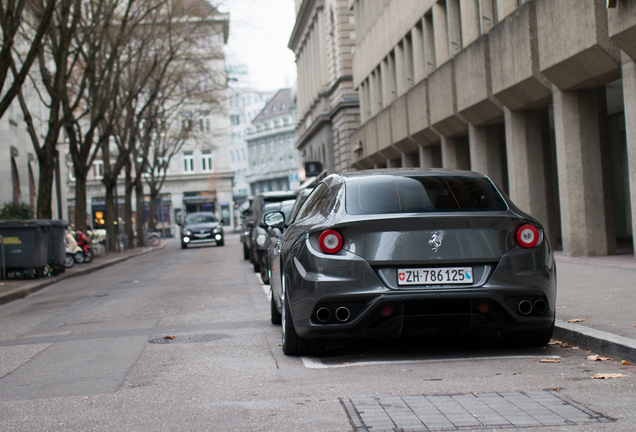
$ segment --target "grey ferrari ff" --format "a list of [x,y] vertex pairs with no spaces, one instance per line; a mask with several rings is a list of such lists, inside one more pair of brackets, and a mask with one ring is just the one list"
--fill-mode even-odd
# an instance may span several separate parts
[[[553,253],[539,221],[521,211],[486,176],[472,172],[437,169],[392,169],[354,172],[330,175],[318,184],[286,231],[272,265],[271,322],[282,324],[282,349],[286,355],[321,354],[330,338],[385,337],[413,335],[501,332],[504,338],[517,345],[542,346],[549,342],[554,328],[556,292],[556,271]],[[279,211],[266,215],[266,225],[277,226],[284,224],[284,215]]]

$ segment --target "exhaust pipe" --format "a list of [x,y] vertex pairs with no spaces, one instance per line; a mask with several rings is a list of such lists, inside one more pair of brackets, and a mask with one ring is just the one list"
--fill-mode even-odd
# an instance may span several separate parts
[[536,314],[541,315],[548,311],[548,307],[547,303],[543,300],[538,300],[534,302],[534,310]]
[[329,321],[331,317],[331,312],[328,308],[324,307],[320,307],[316,312],[316,317],[320,322],[325,323]]
[[335,315],[337,320],[341,322],[345,322],[348,321],[351,315],[349,309],[343,306],[341,306],[336,310]]
[[531,302],[527,300],[522,300],[518,305],[518,311],[523,315],[529,315],[532,311],[533,306]]

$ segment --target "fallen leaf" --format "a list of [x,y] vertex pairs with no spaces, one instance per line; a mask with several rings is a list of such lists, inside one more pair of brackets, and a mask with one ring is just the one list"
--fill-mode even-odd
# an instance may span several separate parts
[[560,347],[567,348],[573,347],[573,346],[569,344],[566,341],[564,344],[563,342],[560,346]]
[[169,336],[164,336],[164,339],[175,339],[175,336],[167,335]]
[[403,372],[407,370],[406,369],[402,369]]
[[609,379],[614,378],[629,377],[628,375],[624,375],[619,373],[608,373],[604,374],[597,374],[592,377],[592,379]]
[[282,346],[282,343],[281,343],[279,344],[278,345],[278,346]]
[[577,318],[576,319],[572,319],[566,321],[569,323],[573,323],[585,321],[585,319]]
[[550,345],[561,345],[562,343],[561,341],[553,340],[552,340],[547,344]]
[[620,363],[623,365],[630,365],[632,364],[628,361],[624,360]]
[[545,363],[560,363],[561,360],[559,359],[541,359],[540,362]]
[[588,360],[599,361],[603,361],[614,360],[614,359],[606,357],[596,354],[597,355],[592,355],[585,358]]

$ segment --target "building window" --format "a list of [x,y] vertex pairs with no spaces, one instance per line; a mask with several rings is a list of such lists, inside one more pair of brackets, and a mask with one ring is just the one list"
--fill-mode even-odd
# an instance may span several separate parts
[[275,141],[271,140],[269,142],[270,153],[274,153],[274,142]]
[[242,161],[245,161],[246,159],[245,153],[245,149],[242,148],[241,151]]
[[102,160],[95,160],[93,163],[93,177],[97,179],[99,179],[103,178],[104,174],[104,165]]
[[191,151],[185,151],[183,155],[183,162],[184,172],[194,172],[194,159],[193,152]]
[[203,150],[202,153],[202,171],[207,172],[209,172],[213,170],[213,163],[212,154],[211,150]]

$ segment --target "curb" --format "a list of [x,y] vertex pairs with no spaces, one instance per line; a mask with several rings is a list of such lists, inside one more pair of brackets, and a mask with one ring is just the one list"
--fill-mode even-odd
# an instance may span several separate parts
[[63,273],[55,277],[40,280],[39,282],[35,282],[31,285],[20,287],[0,295],[0,305],[2,305],[18,299],[24,298],[58,282],[75,277],[85,275],[105,268],[144,254],[163,249],[167,246],[167,242],[163,241],[159,246],[151,248],[144,248],[138,252],[136,252],[124,257],[119,257],[109,261],[104,262],[98,265],[81,269],[72,273]]
[[609,356],[622,360],[628,360],[632,362],[636,362],[636,340],[595,329],[578,324],[564,322],[560,320],[556,320],[553,338],[557,338],[587,350],[591,350]]

